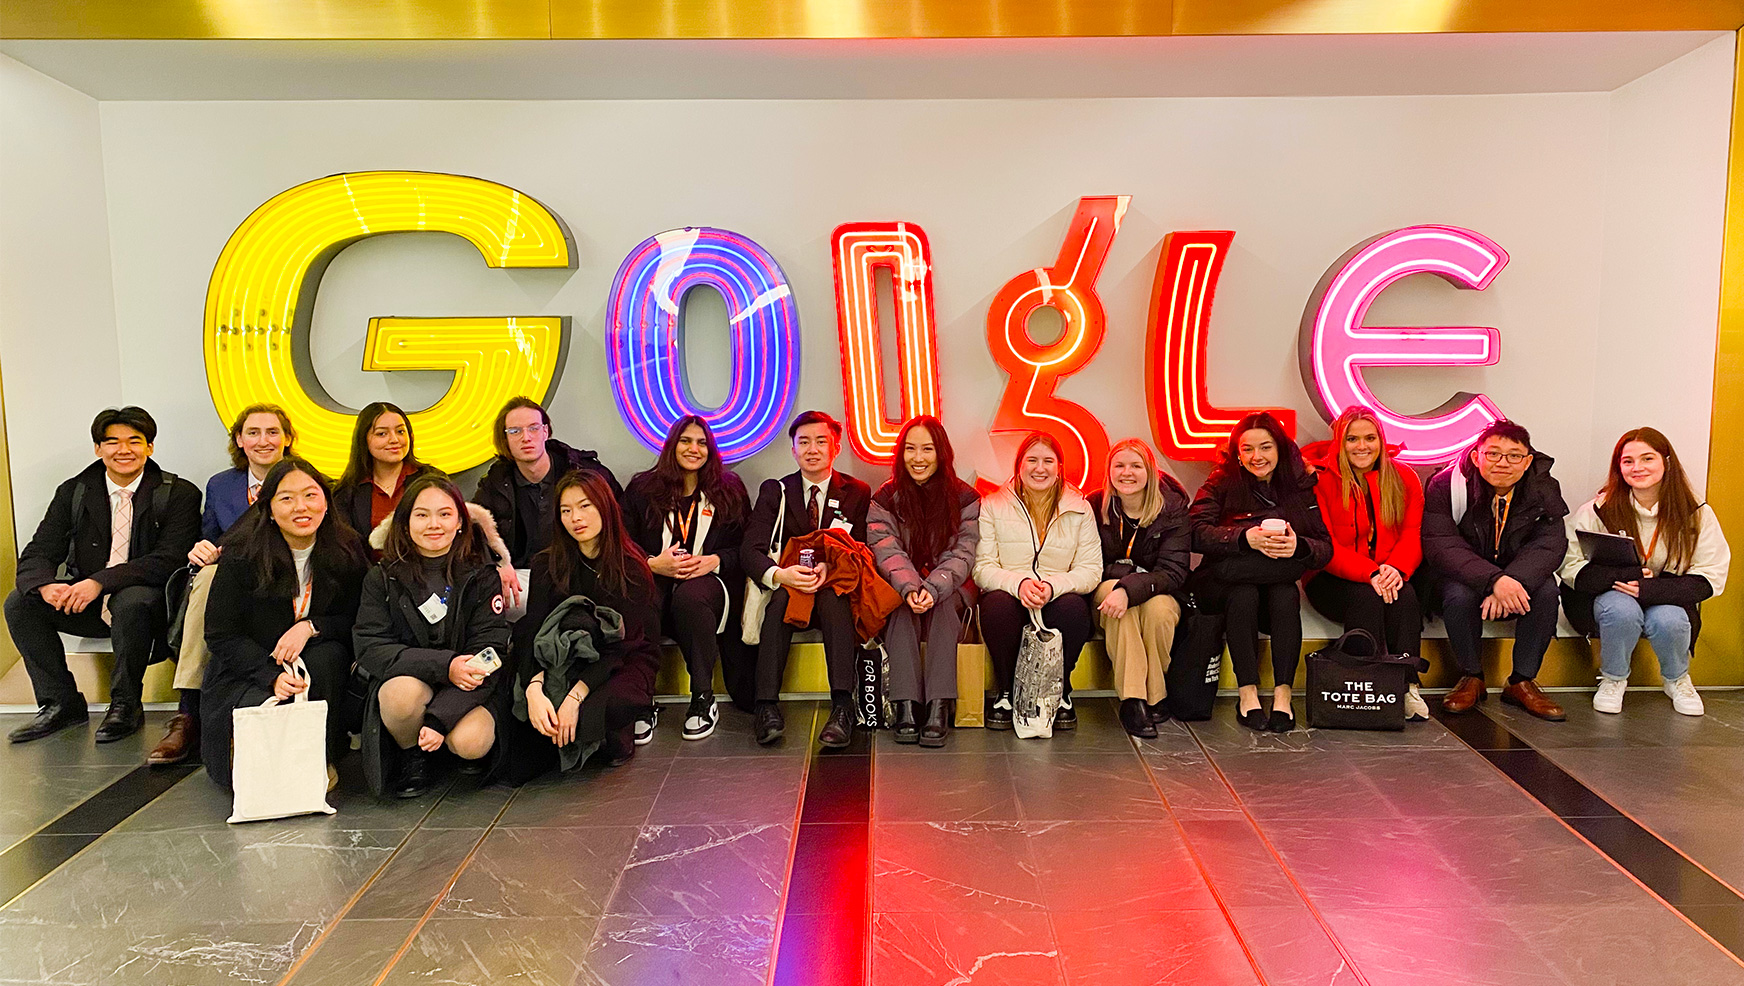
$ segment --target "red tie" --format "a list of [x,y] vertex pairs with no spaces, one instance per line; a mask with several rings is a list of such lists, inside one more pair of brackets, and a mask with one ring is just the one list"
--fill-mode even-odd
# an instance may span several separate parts
[[812,486],[810,490],[808,505],[808,512],[812,530],[818,530],[820,522],[820,516],[818,498],[820,487]]

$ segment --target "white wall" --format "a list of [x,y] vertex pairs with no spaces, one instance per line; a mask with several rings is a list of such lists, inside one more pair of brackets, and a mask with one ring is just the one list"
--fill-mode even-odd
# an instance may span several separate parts
[[1723,37],[1613,92],[1607,167],[1601,318],[1595,328],[1596,353],[1590,458],[1595,467],[1591,482],[1579,486],[1579,500],[1589,497],[1600,482],[1613,444],[1622,432],[1645,424],[1659,428],[1672,442],[1698,490],[1704,489],[1710,450],[1711,400],[1691,400],[1686,395],[1712,395],[1716,347],[1684,344],[1684,340],[1711,339],[1716,331],[1726,188],[1723,171],[1732,103],[1730,88],[1716,83],[1733,74],[1734,41]]
[[6,56],[0,56],[0,372],[4,372],[9,455],[21,545],[34,529],[56,483],[91,460],[88,424],[97,411],[122,399],[108,236],[98,102]]
[[[364,320],[375,314],[553,313],[575,316],[568,363],[553,409],[560,435],[598,449],[624,475],[651,461],[618,420],[605,384],[602,319],[609,282],[624,253],[649,234],[681,225],[723,225],[758,239],[790,275],[806,335],[801,406],[842,409],[827,237],[844,220],[903,219],[923,224],[934,243],[946,415],[965,465],[1002,475],[1005,467],[985,434],[1004,382],[985,345],[985,310],[1001,284],[1024,269],[1050,264],[1079,195],[1132,193],[1134,202],[1100,281],[1111,328],[1100,357],[1062,389],[1099,414],[1113,437],[1150,433],[1142,394],[1145,311],[1162,235],[1173,229],[1236,229],[1213,317],[1211,397],[1223,405],[1274,403],[1298,409],[1310,438],[1325,436],[1296,371],[1295,334],[1305,300],[1328,265],[1362,238],[1416,222],[1468,225],[1503,244],[1514,261],[1488,292],[1456,291],[1434,277],[1409,278],[1382,296],[1369,317],[1378,324],[1491,324],[1503,331],[1502,364],[1485,369],[1372,371],[1374,389],[1401,411],[1428,411],[1457,389],[1484,391],[1533,431],[1571,490],[1590,488],[1604,465],[1595,431],[1615,432],[1593,336],[1618,326],[1628,304],[1680,307],[1655,344],[1706,362],[1681,380],[1670,430],[1691,453],[1707,441],[1727,115],[1692,109],[1666,121],[1661,102],[1730,100],[1730,38],[1613,95],[962,101],[366,102],[106,102],[100,107],[123,397],[151,408],[165,426],[158,453],[167,466],[196,479],[223,466],[223,428],[205,395],[199,324],[210,269],[227,237],[255,206],[293,184],[344,170],[400,168],[468,173],[515,186],[553,208],[575,232],[577,271],[488,271],[468,245],[447,236],[401,235],[363,243],[341,254],[325,278],[312,347],[328,390],[355,405],[385,395],[413,408],[434,401],[445,385],[442,374],[364,374],[358,369]],[[33,523],[47,484],[77,463],[60,437],[20,432],[17,417],[41,412],[53,390],[13,390],[15,336],[4,337],[19,513]],[[1621,168],[1619,116],[1659,124],[1653,140],[1676,140],[1675,208],[1624,208],[1667,172]],[[1668,270],[1706,272],[1707,282],[1622,277],[1611,239],[1621,211]],[[779,445],[739,468],[752,478],[792,468]],[[0,246],[0,266],[11,278],[26,247],[12,234]],[[98,284],[94,271],[55,274],[56,286]],[[1204,471],[1178,467],[1190,484]]]

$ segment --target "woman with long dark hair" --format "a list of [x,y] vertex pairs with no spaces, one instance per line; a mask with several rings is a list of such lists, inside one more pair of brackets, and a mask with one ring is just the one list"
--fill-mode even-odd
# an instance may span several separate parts
[[[690,678],[691,701],[681,730],[684,740],[702,740],[714,732],[719,716],[713,689],[715,667],[720,663],[728,692],[742,709],[750,711],[754,703],[754,663],[745,661],[738,634],[727,632],[744,586],[739,554],[749,503],[744,485],[723,461],[710,428],[699,415],[686,415],[671,427],[654,468],[633,476],[623,496],[623,518],[629,536],[647,554],[664,623],[684,656]],[[637,729],[637,743],[652,738],[652,721],[646,730]]]
[[[1713,509],[1697,497],[1668,438],[1656,429],[1644,426],[1624,433],[1613,448],[1604,489],[1566,519],[1569,546],[1559,576],[1573,590],[1565,594],[1565,606],[1574,625],[1596,627],[1600,640],[1601,682],[1592,702],[1597,712],[1620,713],[1631,667],[1631,654],[1644,634],[1658,659],[1665,690],[1677,712],[1696,717],[1706,711],[1689,675],[1692,640],[1700,625],[1698,603],[1723,592],[1729,568],[1730,550]],[[1589,560],[1579,538],[1578,531],[1620,535],[1632,541],[1637,565],[1611,566]]]
[[[867,541],[880,572],[904,599],[885,624],[885,643],[890,665],[889,694],[895,705],[895,741],[942,748],[949,732],[956,695],[956,650],[964,615],[974,604],[974,585],[970,578],[979,538],[980,499],[974,489],[956,475],[953,448],[941,422],[934,416],[917,416],[905,423],[899,433],[891,477],[873,495],[868,514]],[[925,702],[924,724],[918,708]],[[925,662],[920,643],[926,640]]]
[[657,594],[645,554],[630,540],[610,484],[597,472],[574,469],[559,481],[555,490],[557,516],[552,544],[534,558],[527,612],[514,628],[520,667],[515,686],[509,781],[518,784],[554,769],[572,770],[598,751],[614,767],[634,755],[633,725],[651,707],[659,663]]
[[[1345,630],[1364,629],[1391,654],[1421,655],[1422,610],[1411,579],[1423,557],[1421,536],[1424,502],[1421,482],[1413,470],[1395,462],[1378,415],[1364,406],[1347,408],[1333,423],[1331,440],[1322,447],[1315,492],[1333,550],[1325,568],[1308,576],[1304,589],[1311,604],[1326,617],[1342,622]],[[1413,672],[1403,703],[1408,720],[1427,721],[1429,712]]]
[[1103,571],[1101,539],[1095,518],[1085,497],[1064,480],[1061,448],[1052,436],[1036,431],[1025,438],[1018,448],[1012,480],[982,498],[974,579],[983,593],[979,607],[980,627],[994,669],[996,697],[985,718],[988,729],[1012,729],[1011,693],[1023,628],[1029,621],[1028,609],[1038,611],[1043,623],[1060,634],[1065,654],[1062,700],[1053,724],[1055,729],[1075,729],[1077,722],[1071,696],[1070,677],[1080,652],[1093,630],[1090,594],[1100,583]]
[[[329,506],[330,486],[310,462],[293,457],[280,460],[264,476],[255,502],[231,528],[208,597],[205,637],[211,656],[204,675],[202,713],[202,757],[212,778],[226,787],[230,784],[232,711],[261,704],[269,698],[289,700],[301,693],[332,703],[344,692],[352,662],[352,629],[367,561],[361,539]],[[344,751],[344,721],[331,706],[328,718],[328,753],[330,765]],[[309,674],[305,680],[288,669],[300,656]]]
[[[461,491],[446,475],[431,469],[408,482],[384,533],[382,560],[364,579],[354,634],[357,662],[373,682],[364,721],[364,751],[372,788],[389,790],[397,797],[416,797],[429,787],[428,756],[445,747],[464,761],[479,761],[494,749],[500,709],[495,706],[499,682],[513,674],[504,670],[510,637],[501,585]],[[488,648],[496,652],[497,664],[478,656]]]
[[[1232,431],[1215,468],[1199,490],[1190,511],[1194,532],[1194,547],[1205,559],[1190,581],[1199,603],[1226,615],[1226,637],[1239,688],[1238,721],[1249,729],[1288,732],[1295,728],[1291,691],[1301,656],[1302,631],[1297,580],[1310,571],[1325,567],[1333,552],[1315,494],[1316,479],[1307,472],[1300,451],[1273,414],[1259,412],[1245,416]],[[1258,637],[1262,630],[1270,635],[1274,687],[1271,717],[1260,710]]]
[[408,415],[394,403],[379,401],[368,405],[357,415],[346,467],[338,483],[334,496],[335,505],[354,530],[366,536],[394,512],[409,482],[427,468],[417,457],[412,426]]

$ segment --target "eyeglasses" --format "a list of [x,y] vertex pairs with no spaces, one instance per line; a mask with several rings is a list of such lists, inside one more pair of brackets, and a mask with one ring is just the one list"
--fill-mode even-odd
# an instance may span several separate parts
[[1505,453],[1493,450],[1482,453],[1482,459],[1491,464],[1497,464],[1505,461],[1511,465],[1518,465],[1527,459],[1531,453],[1523,453],[1511,452]]
[[542,423],[521,427],[509,427],[504,430],[504,435],[510,439],[514,439],[519,437],[524,433],[533,436],[537,436],[546,432],[546,426]]

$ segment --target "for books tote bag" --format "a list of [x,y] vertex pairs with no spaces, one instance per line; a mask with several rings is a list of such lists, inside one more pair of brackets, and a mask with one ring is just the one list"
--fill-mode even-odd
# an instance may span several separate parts
[[[326,803],[327,781],[326,723],[329,703],[309,700],[305,690],[286,703],[273,697],[258,707],[239,708],[233,711],[233,812],[227,821],[232,824],[315,813],[333,814],[335,810]],[[307,681],[309,671],[299,657],[287,670]]]

